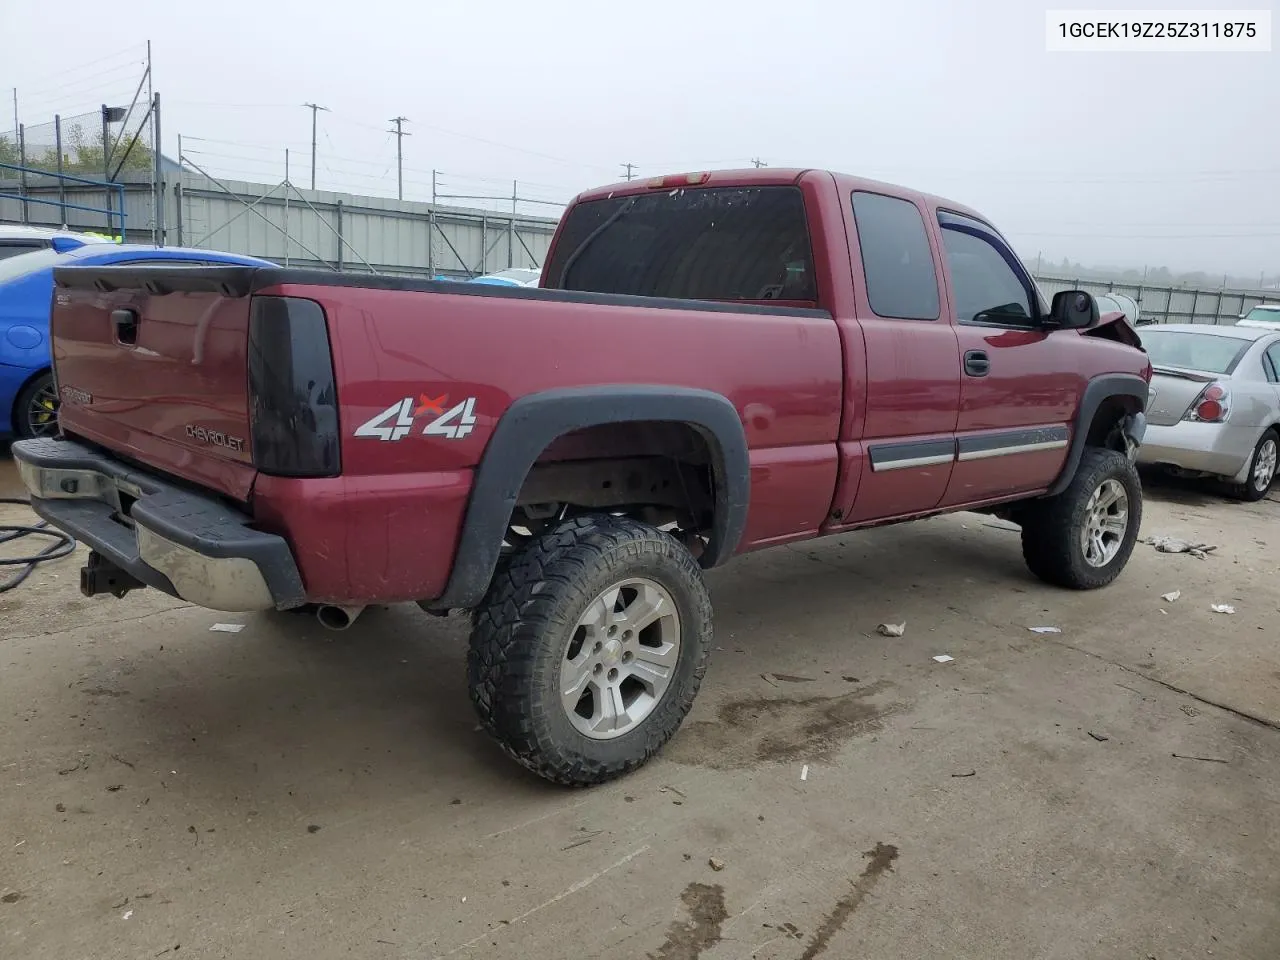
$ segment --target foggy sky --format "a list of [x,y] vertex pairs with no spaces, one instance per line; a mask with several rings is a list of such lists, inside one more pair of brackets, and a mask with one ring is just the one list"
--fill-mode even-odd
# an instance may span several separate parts
[[[1026,258],[1128,266],[1280,274],[1280,54],[1046,54],[1044,7],[1028,0],[761,3],[756,0],[644,0],[640,3],[362,0],[358,3],[223,0],[215,4],[62,0],[55,6],[0,0],[0,89],[17,88],[22,123],[35,124],[131,97],[147,38],[152,42],[155,89],[162,94],[165,153],[175,157],[178,133],[190,158],[220,176],[278,182],[288,146],[294,183],[309,184],[310,100],[331,109],[319,116],[318,187],[395,196],[395,146],[388,119],[403,114],[406,197],[430,198],[431,169],[439,169],[442,192],[510,195],[513,178],[522,196],[564,202],[581,189],[621,179],[623,162],[635,163],[637,175],[748,164],[756,156],[772,166],[819,166],[910,185],[974,206],[992,218]],[[1223,4],[1200,0],[1197,6],[1273,8],[1274,0]],[[558,215],[559,209],[525,204],[521,212]],[[11,110],[0,109],[0,130],[12,126]],[[1126,6],[1093,0],[1092,9]]]

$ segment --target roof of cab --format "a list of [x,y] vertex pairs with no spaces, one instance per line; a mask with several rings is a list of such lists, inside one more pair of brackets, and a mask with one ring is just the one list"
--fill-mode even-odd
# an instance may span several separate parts
[[797,184],[805,175],[824,175],[832,178],[841,189],[870,191],[900,197],[918,202],[930,209],[940,208],[989,223],[988,218],[963,204],[903,186],[832,171],[806,168],[765,168],[731,169],[696,172],[673,173],[635,179],[585,191],[574,198],[574,203],[643,193],[656,189],[654,184],[686,177],[706,177],[680,189],[695,189],[720,186],[780,186]]

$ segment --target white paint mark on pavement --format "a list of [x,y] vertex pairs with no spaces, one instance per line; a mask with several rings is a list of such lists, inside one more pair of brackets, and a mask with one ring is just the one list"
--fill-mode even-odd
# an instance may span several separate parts
[[[567,898],[591,885],[606,874],[628,863],[651,849],[650,845],[646,844],[628,854],[611,865],[575,883],[564,891],[511,919],[506,926],[512,926],[525,920],[534,914]],[[458,953],[493,935],[497,930],[491,929],[456,947],[444,954],[437,955],[433,960],[440,960]]]

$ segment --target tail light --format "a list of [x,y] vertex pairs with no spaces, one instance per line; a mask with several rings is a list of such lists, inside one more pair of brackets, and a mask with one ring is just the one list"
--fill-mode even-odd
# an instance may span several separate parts
[[1201,422],[1220,423],[1227,420],[1231,409],[1231,394],[1227,385],[1215,381],[1204,388],[1190,407],[1184,419]]
[[256,467],[264,473],[293,477],[330,477],[340,475],[340,440],[335,378],[325,315],[321,307],[313,301],[289,297],[262,296],[253,298],[249,326],[248,384],[253,459]]

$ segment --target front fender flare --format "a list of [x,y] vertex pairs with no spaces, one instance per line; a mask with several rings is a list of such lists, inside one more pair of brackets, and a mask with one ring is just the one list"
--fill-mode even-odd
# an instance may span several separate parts
[[[1124,397],[1138,400],[1139,412],[1144,412],[1148,401],[1149,385],[1142,377],[1132,374],[1108,374],[1089,379],[1083,392],[1073,425],[1071,442],[1066,460],[1057,480],[1046,492],[1046,496],[1054,496],[1065,490],[1074,476],[1081,460],[1095,415],[1104,401],[1114,397]],[[1145,414],[1140,424],[1140,430],[1145,431]]]
[[499,559],[502,544],[522,485],[538,457],[558,437],[584,428],[622,422],[661,421],[689,424],[705,438],[711,451],[715,478],[715,514],[711,538],[699,561],[703,567],[713,567],[731,558],[745,529],[750,491],[750,465],[745,430],[734,405],[722,395],[701,389],[641,384],[592,386],[550,390],[517,398],[500,419],[477,468],[448,583],[442,596],[423,604],[431,609],[472,608],[479,604],[488,588]]

